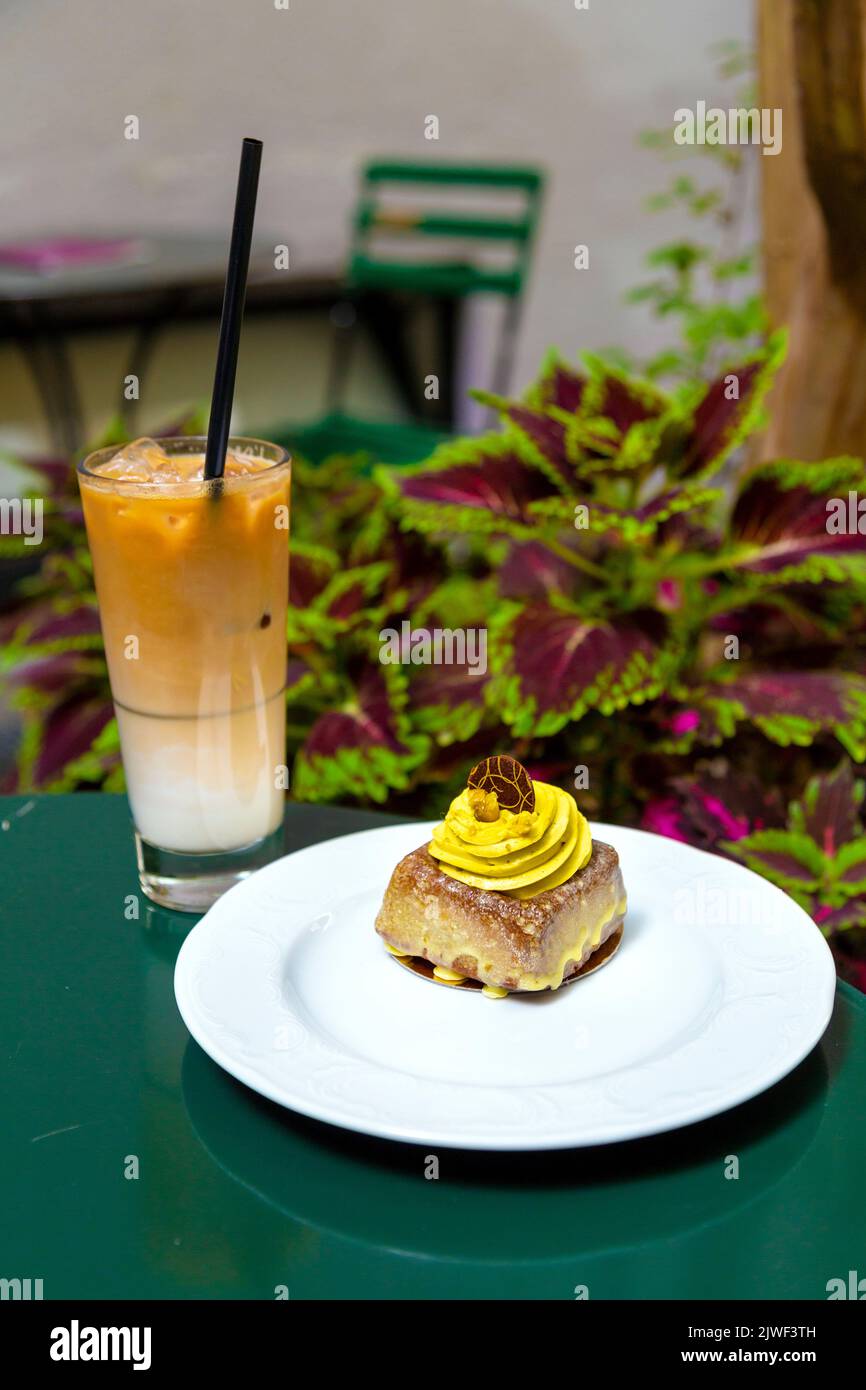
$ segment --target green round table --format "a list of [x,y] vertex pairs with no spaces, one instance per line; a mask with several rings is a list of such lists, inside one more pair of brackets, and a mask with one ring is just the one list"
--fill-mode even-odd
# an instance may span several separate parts
[[[150,905],[138,891],[127,803],[121,797],[83,795],[0,798],[0,1039],[3,1125],[0,1154],[4,1214],[0,1276],[43,1280],[44,1298],[612,1298],[827,1299],[827,1282],[864,1266],[866,1205],[863,1201],[866,1058],[866,999],[840,985],[833,1022],[821,1043],[793,1074],[764,1095],[716,1119],[652,1139],[593,1149],[535,1155],[438,1152],[438,1169],[424,1149],[359,1137],[294,1115],[258,1097],[222,1072],[189,1038],[176,1009],[171,981],[177,948],[195,920]],[[285,837],[290,849],[394,819],[337,808],[289,805]]]

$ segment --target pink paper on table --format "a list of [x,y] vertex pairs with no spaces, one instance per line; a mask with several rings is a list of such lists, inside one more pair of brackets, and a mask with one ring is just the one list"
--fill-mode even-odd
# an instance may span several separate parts
[[95,239],[71,238],[66,237],[0,245],[0,266],[4,265],[38,273],[49,271],[111,263],[130,256],[136,247],[136,242],[129,238]]

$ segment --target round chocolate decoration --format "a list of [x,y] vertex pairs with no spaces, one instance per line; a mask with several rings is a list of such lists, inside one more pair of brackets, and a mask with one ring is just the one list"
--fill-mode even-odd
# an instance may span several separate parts
[[496,755],[485,759],[472,768],[467,786],[495,794],[499,807],[514,812],[527,811],[532,812],[535,808],[535,795],[532,780],[523,766],[515,759],[507,755]]

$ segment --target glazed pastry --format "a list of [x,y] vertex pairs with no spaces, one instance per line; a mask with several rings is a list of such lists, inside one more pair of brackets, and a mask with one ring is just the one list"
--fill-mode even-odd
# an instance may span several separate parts
[[434,829],[432,841],[407,855],[394,869],[375,927],[394,954],[433,962],[438,979],[474,978],[497,992],[554,990],[583,967],[622,927],[626,909],[625,890],[616,850],[600,841],[593,843],[588,824],[571,796],[555,786],[533,781],[517,761],[503,756],[487,759],[471,771],[468,786],[451,804],[444,821]]

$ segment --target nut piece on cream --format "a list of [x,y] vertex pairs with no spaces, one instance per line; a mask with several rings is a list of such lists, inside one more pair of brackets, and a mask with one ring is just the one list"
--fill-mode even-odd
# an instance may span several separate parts
[[486,792],[480,788],[474,788],[470,787],[467,792],[467,800],[472,809],[476,820],[488,823],[493,823],[499,819],[500,810],[496,794],[491,791]]

